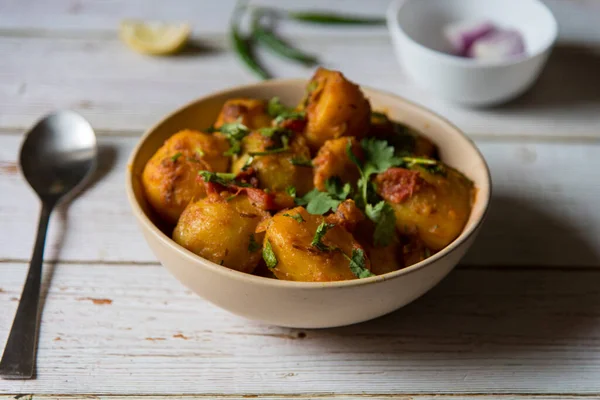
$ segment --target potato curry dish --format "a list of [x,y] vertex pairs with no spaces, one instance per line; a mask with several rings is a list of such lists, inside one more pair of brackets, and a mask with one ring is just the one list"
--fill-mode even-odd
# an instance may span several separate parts
[[320,282],[358,279],[395,271],[423,260],[442,249],[460,235],[470,215],[474,193],[473,183],[459,172],[439,160],[435,144],[409,127],[390,120],[385,113],[373,110],[359,87],[337,72],[320,68],[308,83],[304,99],[296,106],[281,103],[277,97],[268,100],[237,98],[225,102],[213,126],[202,131],[183,130],[170,137],[145,165],[142,181],[146,197],[156,214],[171,228],[174,241],[203,258],[235,270],[283,280]]

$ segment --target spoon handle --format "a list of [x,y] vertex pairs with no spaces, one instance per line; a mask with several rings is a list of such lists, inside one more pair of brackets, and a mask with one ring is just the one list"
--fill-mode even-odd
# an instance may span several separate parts
[[0,377],[7,379],[31,379],[34,375],[37,338],[39,322],[39,305],[43,258],[44,249],[49,218],[52,210],[52,205],[42,204],[42,208],[39,221],[36,241],[28,273],[14,321],[10,333],[0,364]]

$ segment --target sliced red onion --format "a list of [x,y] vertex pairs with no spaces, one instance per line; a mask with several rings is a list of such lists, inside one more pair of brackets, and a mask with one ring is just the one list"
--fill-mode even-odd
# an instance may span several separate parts
[[472,45],[468,52],[468,56],[476,59],[487,60],[501,60],[521,55],[525,53],[525,47],[522,35],[517,30],[497,30],[476,40]]
[[475,41],[497,30],[496,28],[490,21],[471,21],[469,22],[460,22],[448,25],[444,29],[444,35],[452,47],[454,54],[461,56],[468,56],[471,47]]

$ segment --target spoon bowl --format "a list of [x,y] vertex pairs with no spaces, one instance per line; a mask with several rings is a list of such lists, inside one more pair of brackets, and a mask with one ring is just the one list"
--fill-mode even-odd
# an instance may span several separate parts
[[74,194],[76,188],[84,186],[94,170],[97,157],[97,149],[95,133],[89,123],[80,115],[71,111],[60,111],[49,115],[38,122],[27,135],[21,148],[20,165],[24,176],[43,202],[52,201],[57,202],[68,193]]
[[97,164],[97,145],[94,131],[87,121],[78,114],[71,111],[60,111],[49,115],[42,119],[27,133],[21,149],[20,158],[20,166],[23,174],[42,202],[37,235],[28,273],[17,311],[0,364],[0,377],[7,379],[32,379],[35,372],[35,359],[40,310],[39,303],[44,246],[49,218],[56,204],[72,196],[88,182]]

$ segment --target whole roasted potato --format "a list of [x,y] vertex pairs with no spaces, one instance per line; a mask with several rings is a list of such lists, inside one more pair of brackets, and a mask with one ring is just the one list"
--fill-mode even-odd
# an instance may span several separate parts
[[306,110],[307,119],[306,136],[310,147],[315,151],[328,140],[338,138],[342,136],[354,136],[360,139],[368,134],[371,108],[369,103],[358,86],[350,82],[339,72],[319,68],[309,84],[310,92],[307,99]]
[[413,170],[398,168],[390,168],[385,172],[377,175],[375,181],[378,193],[391,204],[395,212],[397,228],[402,234],[417,235],[427,247],[435,251],[440,250],[446,246],[460,234],[464,227],[470,214],[473,196],[473,183],[457,171],[451,168],[440,164],[440,170],[433,172],[421,167],[417,167]]
[[362,156],[362,150],[360,145],[354,137],[344,137],[336,139],[327,140],[319,150],[313,161],[314,171],[314,186],[321,191],[325,191],[327,179],[338,176],[343,183],[348,182],[355,184],[360,177],[359,169],[349,158],[347,152],[347,147],[349,143],[353,153],[360,159]]
[[[313,240],[318,227],[324,220],[322,216],[309,214],[302,206],[286,211],[282,211],[277,214],[268,222],[265,238],[265,247],[270,246],[277,262],[272,271],[278,279],[298,281],[320,282],[357,279],[350,268],[350,263],[346,256],[350,257],[355,249],[363,249],[349,232],[339,225],[334,225],[323,235],[321,247],[313,245]],[[364,260],[365,268],[370,269],[370,263],[365,255]]]
[[239,98],[237,99],[232,99],[225,102],[214,125],[216,129],[220,127],[225,123],[231,123],[239,121],[251,130],[270,126],[271,122],[271,117],[268,115],[265,101],[256,99]]
[[252,205],[247,196],[243,194],[230,198],[230,194],[212,194],[207,197],[189,204],[182,214],[173,233],[174,241],[198,255],[211,261],[242,272],[251,273],[257,265],[261,259],[261,250],[264,233],[255,233],[258,224],[269,217],[268,213]]
[[281,147],[282,143],[277,143],[275,138],[266,136],[256,131],[244,137],[242,146],[243,154],[232,163],[232,172],[239,173],[244,166],[251,166],[257,173],[260,188],[278,192],[284,191],[291,186],[295,187],[298,194],[302,195],[312,190],[312,179],[313,171],[310,165],[310,153],[304,137],[300,135],[294,135],[289,141],[287,151],[252,156],[252,154],[266,152],[275,147]]
[[228,142],[222,137],[189,130],[183,130],[170,137],[146,164],[142,176],[142,184],[148,201],[161,218],[170,224],[174,224],[190,201],[206,196],[204,187],[198,180],[198,171],[207,170],[217,172],[227,171],[229,164],[229,158],[222,155],[229,147]]

